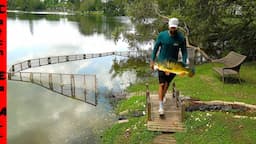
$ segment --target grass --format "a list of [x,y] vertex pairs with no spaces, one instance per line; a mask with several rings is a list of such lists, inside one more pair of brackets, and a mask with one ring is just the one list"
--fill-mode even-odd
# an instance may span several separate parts
[[[146,122],[146,116],[142,116],[142,117],[135,118],[133,117],[129,118],[129,122],[127,123],[118,123],[114,124],[111,128],[105,131],[103,137],[102,142],[105,144],[121,144],[119,143],[126,144],[134,144],[138,143],[145,144],[151,143],[152,140],[157,133],[147,131]],[[116,113],[117,113],[128,110],[130,112],[138,110],[145,110],[145,100],[146,100],[144,96],[136,96],[134,97],[129,98],[131,99],[120,101],[118,104],[116,109]]]
[[177,84],[179,90],[185,95],[202,100],[216,100],[235,101],[239,101],[252,104],[256,104],[256,94],[255,96],[256,88],[256,64],[255,62],[253,63],[249,63],[242,65],[241,70],[241,77],[243,81],[242,84],[236,83],[227,83],[223,84],[219,75],[218,75],[211,69],[216,65],[212,64],[204,64],[197,67],[197,74],[192,78],[191,79],[187,78],[183,78],[177,77],[178,78],[174,80]]
[[[177,143],[184,144],[203,144],[207,143],[212,144],[233,144],[237,143],[246,144],[251,144],[256,143],[256,119],[247,118],[239,119],[233,117],[235,113],[219,112],[186,112],[185,123],[187,130],[181,133],[174,133]],[[242,84],[236,83],[231,83],[223,84],[220,78],[211,68],[216,64],[204,64],[196,66],[196,75],[192,78],[177,76],[174,80],[178,88],[183,95],[206,101],[213,100],[238,101],[252,104],[256,104],[256,62],[252,62],[243,64],[240,71],[243,82]],[[114,124],[110,129],[106,130],[103,136],[102,143],[107,144],[151,144],[154,137],[162,133],[148,131],[146,127],[146,115],[138,118],[130,117],[128,123]],[[145,110],[145,96],[143,92],[140,96],[134,96],[129,99],[120,101],[117,105],[116,110],[117,113],[124,111],[132,112],[138,110]],[[145,91],[145,83],[149,83],[149,88],[151,92],[156,92],[158,88],[156,77],[151,77],[140,83],[134,84],[127,89],[128,92],[134,93],[138,91]]]
[[207,142],[209,144],[233,144],[237,143],[242,144],[251,144],[256,143],[256,128],[255,123],[256,125],[256,120],[248,118],[242,119],[238,119],[234,118],[232,113],[212,112],[205,113],[201,112],[194,112],[192,113],[186,113],[186,120],[185,124],[186,124],[187,131],[183,133],[176,133],[175,135],[177,142],[181,144],[203,144]]
[[[212,70],[212,67],[219,66],[211,63],[209,63],[196,66],[196,73],[194,77],[190,78],[185,76],[185,77],[176,76],[174,80],[173,80],[176,84],[178,89],[180,90],[182,95],[189,96],[193,98],[202,100],[206,101],[215,100],[234,101],[238,101],[247,103],[252,104],[256,104],[256,76],[255,78],[256,72],[256,62],[252,62],[246,63],[241,67],[240,73],[242,81],[242,84],[236,83],[225,83],[224,85],[219,75]],[[136,84],[128,88],[128,91],[131,92],[138,90],[145,90],[145,83],[149,83],[150,91],[157,91],[158,87],[158,82],[157,78],[148,78],[146,82]]]

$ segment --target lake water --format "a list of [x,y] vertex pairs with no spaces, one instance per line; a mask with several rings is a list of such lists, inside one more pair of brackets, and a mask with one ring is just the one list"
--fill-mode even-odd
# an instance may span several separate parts
[[[30,69],[27,71],[78,74],[96,74],[99,94],[98,105],[95,107],[88,104],[65,97],[33,84],[20,82],[8,81],[8,142],[10,144],[83,144],[88,143],[92,144],[100,142],[100,136],[102,131],[116,121],[116,117],[110,104],[108,99],[104,97],[107,92],[113,90],[121,90],[125,88],[128,83],[135,81],[136,77],[134,73],[130,72],[126,72],[122,76],[112,79],[109,71],[113,63],[113,58],[121,59],[121,57],[110,56],[80,61],[59,64]],[[129,18],[121,17],[111,18],[100,16],[72,16],[50,15],[34,15],[14,13],[8,13],[7,26],[7,60],[8,66],[28,59],[52,56],[63,55],[117,51],[124,51],[128,50],[128,43],[122,40],[122,33],[119,38],[116,42],[113,38],[113,33],[119,29],[131,30]]]

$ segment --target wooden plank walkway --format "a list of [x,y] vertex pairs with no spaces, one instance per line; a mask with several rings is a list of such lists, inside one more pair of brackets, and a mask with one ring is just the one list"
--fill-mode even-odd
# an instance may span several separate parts
[[165,113],[164,117],[160,117],[159,114],[158,110],[159,108],[159,102],[158,95],[156,94],[152,94],[150,95],[151,109],[151,120],[152,121],[148,120],[147,125],[148,130],[152,131],[171,132],[181,132],[185,130],[185,127],[183,123],[182,122],[182,108],[180,105],[177,109],[175,100],[172,96],[172,94],[167,94],[167,99],[165,103],[164,104],[164,109]]
[[176,144],[176,140],[174,136],[171,134],[163,134],[156,136],[153,141],[153,144]]

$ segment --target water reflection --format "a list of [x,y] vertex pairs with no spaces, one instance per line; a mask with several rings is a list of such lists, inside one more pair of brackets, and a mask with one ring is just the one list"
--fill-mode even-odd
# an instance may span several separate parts
[[[122,23],[117,19],[112,18],[108,18],[101,16],[96,16],[96,18],[91,18],[94,16],[87,16],[79,17],[79,19],[74,16],[76,18],[63,18],[61,17],[57,20],[53,21],[49,21],[46,16],[39,16],[42,18],[33,17],[26,20],[20,19],[20,15],[18,13],[17,15],[8,17],[7,26],[7,40],[8,49],[7,47],[8,57],[8,65],[15,62],[14,60],[17,60],[21,61],[27,58],[36,58],[44,56],[48,56],[70,54],[93,53],[112,51],[123,50],[128,50],[128,44],[123,41],[114,41],[111,39],[112,31],[119,28],[124,26],[127,24]],[[72,21],[68,20],[71,19]]]
[[[13,144],[42,143],[62,144],[99,143],[100,133],[103,129],[111,125],[115,120],[115,116],[113,113],[112,108],[109,104],[108,99],[104,98],[105,91],[115,88],[120,90],[120,83],[126,83],[128,75],[131,80],[135,80],[136,74],[129,72],[125,73],[119,77],[112,79],[110,74],[108,73],[112,65],[113,59],[124,59],[120,57],[109,56],[109,57],[98,58],[46,66],[27,70],[29,71],[38,72],[96,74],[99,88],[99,105],[96,107],[77,101],[62,96],[33,84],[27,83],[8,81],[8,143]],[[56,20],[43,16],[33,17],[29,18],[19,14],[12,16],[8,14],[7,27],[7,62],[9,66],[13,64],[24,60],[42,57],[71,54],[94,53],[114,51],[121,51],[128,50],[128,44],[123,41],[115,42],[111,37],[111,31],[117,27],[126,25],[119,20],[104,18],[88,18],[84,20],[76,21],[77,18],[60,17]],[[90,30],[82,30],[87,28]]]
[[28,83],[12,82],[8,82],[8,89],[17,88],[14,90],[9,90],[8,93],[8,113],[8,143],[12,144],[13,143],[23,144],[32,143],[40,143],[44,144],[46,143],[59,144],[63,143],[67,144],[74,143],[78,144],[87,143],[95,143],[99,142],[99,138],[96,134],[100,134],[101,131],[106,128],[107,124],[109,125],[114,122],[115,115],[113,113],[110,106],[105,103],[102,103],[95,107],[73,100],[64,97],[35,85]]

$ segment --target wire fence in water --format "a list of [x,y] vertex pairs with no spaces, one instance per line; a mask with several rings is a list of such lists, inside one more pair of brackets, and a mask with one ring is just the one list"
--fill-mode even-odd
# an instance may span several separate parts
[[15,73],[8,73],[8,79],[11,80],[17,81],[30,82],[41,86],[50,90],[58,93],[67,97],[71,98],[91,104],[96,106],[97,104],[97,92],[96,75],[69,74],[53,73],[28,72],[17,72]]

